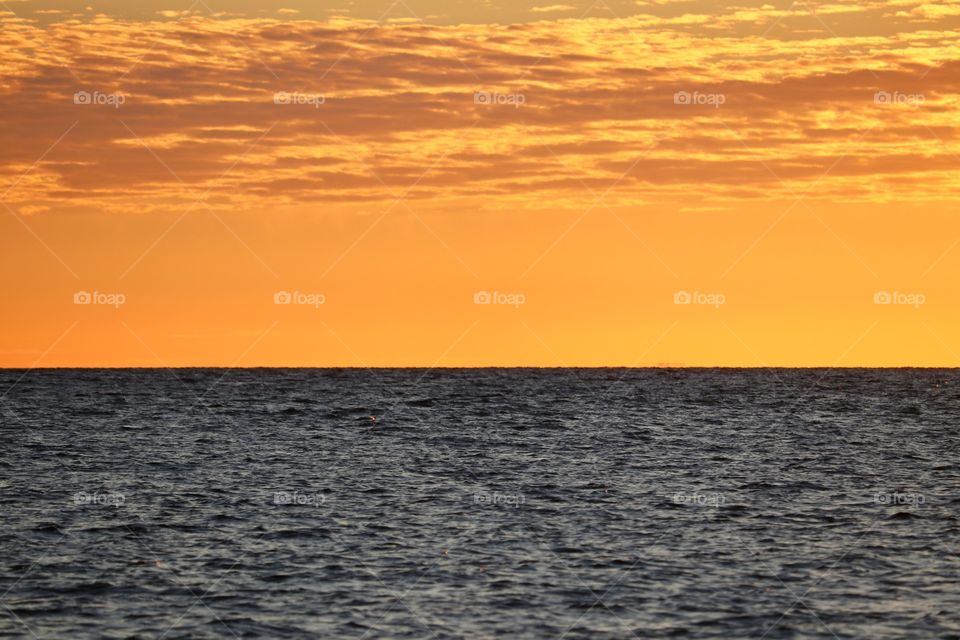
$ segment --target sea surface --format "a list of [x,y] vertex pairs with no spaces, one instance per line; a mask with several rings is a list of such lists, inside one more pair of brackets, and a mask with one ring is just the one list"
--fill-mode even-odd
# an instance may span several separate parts
[[592,638],[960,638],[960,370],[601,369],[357,370],[173,370],[0,370],[0,638]]

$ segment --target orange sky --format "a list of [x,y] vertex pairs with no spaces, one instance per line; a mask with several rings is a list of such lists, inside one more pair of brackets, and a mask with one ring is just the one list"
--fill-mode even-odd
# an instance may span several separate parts
[[27,0],[5,4],[0,49],[0,366],[654,366],[960,366],[960,140],[960,2],[719,3],[696,0],[617,2],[353,2],[238,2],[229,7],[199,2],[93,3]]

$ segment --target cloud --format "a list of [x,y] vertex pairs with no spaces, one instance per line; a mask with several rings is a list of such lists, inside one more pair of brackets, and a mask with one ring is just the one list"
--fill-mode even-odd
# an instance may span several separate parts
[[50,208],[42,205],[24,205],[17,208],[19,213],[26,216],[32,215],[48,211]]
[[[733,9],[723,14],[547,21],[510,26],[385,23],[357,20],[212,19],[191,15],[175,21],[127,22],[103,18],[41,26],[4,16],[3,76],[0,82],[0,191],[11,204],[39,214],[90,207],[121,212],[180,209],[202,200],[213,208],[281,207],[320,202],[389,202],[408,190],[412,198],[445,200],[492,194],[508,202],[550,204],[606,192],[609,202],[632,203],[643,201],[724,203],[741,198],[786,198],[812,189],[808,198],[882,199],[909,192],[914,199],[955,199],[960,184],[955,159],[960,149],[960,57],[956,48],[957,30],[920,23],[891,35],[884,30],[847,36],[790,28],[792,17],[775,11]],[[789,26],[782,34],[763,34],[773,15]],[[862,15],[837,12],[836,20],[861,21]]]
[[635,0],[635,4],[640,7],[663,6],[682,4],[686,4],[697,1],[695,0]]
[[543,13],[564,12],[575,11],[577,8],[571,5],[551,5],[547,6],[537,6],[530,9],[531,12],[536,13]]

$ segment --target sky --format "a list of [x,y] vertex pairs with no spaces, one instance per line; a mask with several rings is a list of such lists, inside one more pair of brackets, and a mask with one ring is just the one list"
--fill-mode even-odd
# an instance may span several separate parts
[[960,366],[960,44],[960,2],[911,0],[839,2],[708,2],[697,0],[510,2],[459,0],[224,2],[9,0],[0,3],[0,355],[2,367],[191,366]]

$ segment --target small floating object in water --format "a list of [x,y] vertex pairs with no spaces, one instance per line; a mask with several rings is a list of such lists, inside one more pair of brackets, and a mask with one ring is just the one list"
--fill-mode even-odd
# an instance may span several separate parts
[[377,420],[378,419],[374,416],[372,414],[369,418],[371,422],[376,422]]

